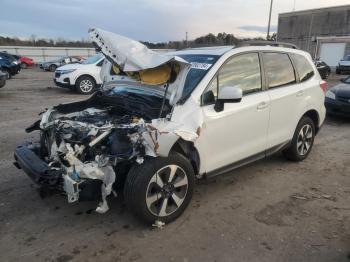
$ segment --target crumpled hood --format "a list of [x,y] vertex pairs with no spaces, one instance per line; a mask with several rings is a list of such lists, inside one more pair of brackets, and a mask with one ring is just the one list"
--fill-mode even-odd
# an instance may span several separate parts
[[[89,29],[89,34],[92,41],[106,57],[109,62],[117,64],[122,71],[127,72],[141,72],[145,70],[157,68],[163,65],[174,63],[179,69],[176,76],[176,79],[169,84],[170,104],[173,105],[181,98],[185,80],[188,72],[191,66],[190,64],[181,58],[173,55],[161,54],[147,48],[146,46],[139,42],[120,35],[96,28]],[[158,87],[165,91],[163,84]],[[101,75],[101,79],[106,79],[106,76]]]

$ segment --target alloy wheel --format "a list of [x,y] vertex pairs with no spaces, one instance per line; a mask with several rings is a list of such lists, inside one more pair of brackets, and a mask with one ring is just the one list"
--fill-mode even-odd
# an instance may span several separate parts
[[297,148],[298,154],[302,156],[306,155],[309,151],[311,147],[313,138],[313,130],[311,126],[312,125],[306,124],[300,130],[297,141]]
[[146,203],[148,209],[153,215],[161,217],[165,217],[170,215],[180,208],[184,201],[188,190],[188,180],[187,175],[184,170],[180,167],[176,165],[169,165],[162,168],[155,173],[152,177],[148,185],[146,192]]
[[90,80],[86,79],[81,81],[79,86],[82,92],[87,93],[91,91],[93,87],[93,83]]

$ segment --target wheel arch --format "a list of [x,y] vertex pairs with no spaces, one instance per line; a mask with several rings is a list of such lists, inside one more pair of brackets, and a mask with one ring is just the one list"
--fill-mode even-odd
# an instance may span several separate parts
[[302,117],[306,116],[312,119],[313,123],[314,123],[316,135],[318,133],[319,129],[320,118],[318,113],[315,109],[312,109],[308,110],[308,111],[304,113]]
[[170,150],[170,152],[176,152],[181,154],[188,158],[193,168],[195,174],[197,175],[199,174],[200,166],[200,157],[198,151],[195,146],[193,142],[187,141],[181,138],[179,138],[173,145]]
[[75,80],[74,84],[76,84],[79,79],[83,77],[89,77],[93,79],[95,83],[96,86],[97,82],[95,78],[95,76],[94,78],[91,74],[85,73],[86,74],[82,74],[76,77]]

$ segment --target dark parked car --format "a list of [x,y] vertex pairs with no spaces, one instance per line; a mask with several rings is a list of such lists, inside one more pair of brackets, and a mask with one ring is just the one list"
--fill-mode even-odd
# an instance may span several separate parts
[[326,93],[325,103],[326,109],[328,114],[342,116],[350,117],[350,76],[346,78],[345,78],[340,81],[343,82],[329,89]]
[[16,55],[10,54],[18,60],[20,65],[22,69],[26,69],[26,68],[34,66],[34,62],[33,59],[23,56]]
[[6,57],[3,57],[0,53],[0,63],[1,71],[5,73],[8,79],[10,78],[19,72],[19,66],[17,62],[15,61],[6,59]]
[[0,88],[4,87],[6,83],[7,75],[6,73],[1,72],[1,67],[0,69]]
[[321,79],[328,79],[329,76],[331,72],[331,68],[323,61],[319,60],[314,62],[316,63],[315,64],[321,77],[323,78]]
[[19,73],[19,72],[21,69],[20,62],[21,61],[17,59],[17,58],[10,54],[6,52],[0,52],[0,57],[3,59],[7,60],[12,64],[16,65],[16,70],[15,74]]
[[40,68],[46,70],[44,71],[49,71],[53,72],[59,67],[68,64],[75,63],[79,63],[84,60],[84,58],[79,56],[68,56],[66,57],[61,57],[57,59],[50,61],[44,62],[40,64],[39,65]]

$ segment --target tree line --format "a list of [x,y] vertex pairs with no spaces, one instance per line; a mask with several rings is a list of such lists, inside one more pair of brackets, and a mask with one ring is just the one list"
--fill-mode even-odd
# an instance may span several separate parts
[[[184,40],[180,41],[173,41],[156,43],[140,41],[148,47],[152,49],[180,49],[188,47],[220,46],[223,45],[236,45],[242,41],[249,40],[266,40],[262,38],[237,38],[232,34],[228,34],[224,32],[216,35],[211,33],[188,41]],[[72,41],[73,40],[67,40],[63,38],[51,39],[38,38],[34,35],[31,35],[31,37],[25,40],[14,37],[6,37],[0,36],[0,46],[28,46],[51,47],[93,47],[92,43],[88,40],[85,39]],[[276,34],[273,34],[269,40],[276,40]]]

